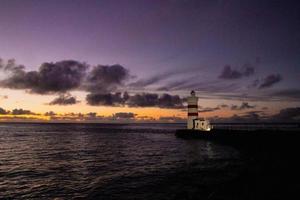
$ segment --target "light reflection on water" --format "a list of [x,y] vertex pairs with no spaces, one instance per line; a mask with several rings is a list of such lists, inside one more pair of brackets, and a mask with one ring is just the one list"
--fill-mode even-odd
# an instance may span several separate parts
[[[196,168],[204,171],[214,168],[220,168],[238,158],[238,153],[232,148],[217,145],[210,142],[195,140],[188,141],[179,139],[174,136],[174,131],[176,127],[168,125],[158,125],[154,126],[144,125],[120,125],[82,124],[0,124],[0,197],[16,199],[38,199],[43,198],[47,199],[60,198],[68,199],[73,198],[86,198],[92,192],[102,191],[109,194],[115,192],[112,188],[116,186],[125,190],[154,181],[153,175],[163,178],[170,172],[192,168]],[[119,181],[126,176],[126,181]]]

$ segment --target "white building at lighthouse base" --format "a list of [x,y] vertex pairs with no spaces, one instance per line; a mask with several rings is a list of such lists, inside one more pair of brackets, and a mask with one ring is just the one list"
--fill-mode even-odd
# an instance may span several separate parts
[[195,119],[193,120],[194,128],[192,129],[204,131],[209,131],[213,128],[212,127],[209,121],[204,119],[196,118],[198,119]]

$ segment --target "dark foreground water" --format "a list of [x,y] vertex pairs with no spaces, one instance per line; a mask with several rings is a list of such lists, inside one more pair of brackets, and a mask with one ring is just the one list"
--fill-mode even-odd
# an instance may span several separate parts
[[[176,128],[183,128],[179,125],[167,124],[112,125],[94,124],[0,124],[0,199],[142,199],[186,199],[186,189],[191,193],[200,193],[198,188],[203,186],[203,195],[210,196],[205,189],[206,186],[229,180],[238,175],[244,164],[237,150],[227,146],[218,145],[207,141],[192,140],[188,141],[176,138],[174,132]],[[197,184],[197,188],[192,187]]]

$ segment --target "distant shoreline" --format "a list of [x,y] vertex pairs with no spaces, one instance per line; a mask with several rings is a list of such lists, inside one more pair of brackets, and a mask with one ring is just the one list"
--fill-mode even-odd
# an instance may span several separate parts
[[[185,125],[187,123],[185,122],[128,122],[124,123],[116,122],[86,122],[82,121],[78,122],[72,121],[68,122],[64,121],[59,122],[57,121],[53,122],[49,121],[0,121],[0,123],[47,123],[45,124],[50,123],[83,123],[110,124],[181,124]],[[300,122],[248,122],[250,123],[242,122],[212,122],[213,125],[262,125],[260,124],[273,125],[288,124],[293,125],[300,125]]]

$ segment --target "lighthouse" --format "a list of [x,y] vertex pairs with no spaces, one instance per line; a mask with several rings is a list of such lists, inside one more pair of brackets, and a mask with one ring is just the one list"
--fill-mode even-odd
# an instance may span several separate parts
[[191,91],[191,96],[190,96],[187,98],[188,108],[187,128],[188,129],[204,131],[210,131],[212,128],[209,121],[202,118],[199,118],[198,113],[198,98],[196,95],[195,91]]
[[187,99],[188,105],[188,114],[187,129],[194,129],[194,120],[198,118],[198,97],[196,97],[195,91],[191,91],[191,97],[190,95]]

